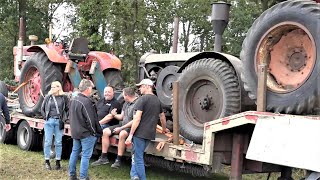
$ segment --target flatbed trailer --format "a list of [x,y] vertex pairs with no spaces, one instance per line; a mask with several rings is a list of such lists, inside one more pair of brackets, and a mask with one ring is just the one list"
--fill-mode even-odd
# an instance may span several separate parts
[[[187,140],[180,136],[180,144],[174,144],[169,137],[157,132],[156,139],[149,144],[146,150],[146,162],[158,166],[181,172],[190,173],[195,176],[206,177],[221,171],[224,165],[231,165],[230,179],[242,179],[242,174],[257,173],[283,172],[282,178],[286,179],[290,179],[291,175],[286,167],[294,167],[308,170],[316,172],[320,172],[320,145],[316,142],[320,137],[320,117],[301,116],[252,111],[248,111],[212,121],[204,124],[204,138],[202,144],[195,144]],[[1,121],[1,142],[12,142],[16,141],[19,147],[23,150],[38,150],[42,149],[43,131],[45,121],[43,119],[27,117],[19,112],[19,108],[11,111],[11,119],[12,131],[5,133],[4,130],[3,121]],[[66,158],[70,154],[72,145],[70,125],[65,123],[63,143],[63,153]],[[115,152],[118,141],[118,135],[111,137],[111,146],[110,151]],[[126,155],[130,155],[131,150],[131,146],[127,146],[126,151]],[[99,145],[95,148],[100,149]],[[313,176],[320,174],[314,173]],[[286,169],[286,173],[282,170]]]

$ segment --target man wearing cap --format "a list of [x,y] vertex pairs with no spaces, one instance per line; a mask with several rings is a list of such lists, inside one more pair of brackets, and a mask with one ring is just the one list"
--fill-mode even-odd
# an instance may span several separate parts
[[92,92],[93,84],[90,80],[84,79],[79,83],[79,89],[80,93],[78,95],[71,99],[69,108],[70,120],[71,136],[73,139],[73,143],[72,152],[70,156],[69,165],[69,179],[73,180],[77,179],[76,172],[76,166],[77,160],[81,151],[82,151],[81,157],[80,170],[80,179],[88,179],[88,173],[89,161],[92,155],[93,149],[98,136],[102,136],[102,130],[99,123],[97,115],[96,110],[95,104],[88,98]]
[[134,107],[135,114],[132,123],[131,129],[128,137],[125,143],[133,145],[132,154],[132,163],[130,175],[132,180],[146,180],[144,161],[143,154],[144,156],[144,151],[150,141],[155,139],[156,131],[156,127],[160,117],[161,124],[163,129],[164,134],[166,130],[166,120],[165,115],[162,109],[161,104],[157,96],[153,94],[153,90],[154,84],[150,79],[144,79],[138,84],[135,85],[139,87],[139,90],[143,96],[138,99]]

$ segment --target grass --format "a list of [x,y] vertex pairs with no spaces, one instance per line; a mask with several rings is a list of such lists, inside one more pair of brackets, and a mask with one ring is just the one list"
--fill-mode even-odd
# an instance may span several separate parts
[[[43,153],[41,152],[22,151],[18,147],[14,145],[0,144],[0,175],[1,179],[8,180],[15,179],[68,179],[68,173],[67,169],[68,165],[68,160],[62,160],[62,170],[57,171],[53,170],[49,171],[44,169],[44,162]],[[109,165],[94,167],[89,166],[89,175],[91,179],[119,180],[126,179],[130,179],[130,160],[126,160],[120,169],[112,169]],[[153,180],[177,180],[198,179],[191,176],[191,175],[172,172],[168,171],[168,170],[151,167],[147,167],[146,170],[147,174],[147,178]],[[227,180],[227,177],[217,176],[213,179],[222,180]],[[51,164],[54,165],[54,160],[51,160]],[[111,162],[115,161],[111,158]]]
[[[44,169],[44,162],[43,153],[41,152],[21,151],[16,145],[12,145],[0,144],[0,175],[1,179],[7,180],[26,179],[68,179],[68,160],[62,160],[62,170],[57,171],[53,170],[49,171]],[[112,169],[109,165],[94,167],[89,166],[89,175],[91,179],[111,180],[115,180],[130,179],[130,160],[125,160],[122,167],[119,169]],[[146,167],[147,176],[148,180],[192,180],[200,179],[203,180],[209,180],[205,178],[195,178],[188,174],[184,174],[175,172],[170,172],[169,170],[152,167]],[[265,174],[257,174],[243,175],[243,180],[267,180],[268,175],[264,173]],[[220,180],[226,180],[228,179],[227,175],[230,171],[230,166],[223,169],[225,174],[215,176],[211,179]],[[300,179],[304,176],[304,171],[295,169],[293,173],[293,179]],[[280,175],[280,173],[272,173],[269,180],[276,180]],[[114,160],[114,156],[109,159],[113,162]],[[54,160],[52,160],[50,164],[54,165]],[[96,157],[91,159],[91,161],[94,161]],[[79,163],[78,168],[79,170]]]

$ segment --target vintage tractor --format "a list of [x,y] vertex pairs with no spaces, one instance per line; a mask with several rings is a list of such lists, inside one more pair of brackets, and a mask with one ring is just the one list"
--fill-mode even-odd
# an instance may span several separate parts
[[214,3],[212,7],[212,20],[214,24],[215,38],[215,51],[209,52],[158,54],[148,53],[141,58],[139,75],[140,79],[148,77],[156,82],[156,92],[162,103],[166,108],[168,118],[171,118],[172,88],[172,82],[178,81],[180,85],[179,92],[179,123],[181,135],[197,143],[201,143],[203,138],[203,123],[227,116],[246,110],[255,110],[255,102],[257,95],[257,74],[259,65],[264,63],[268,66],[267,91],[267,111],[298,114],[305,113],[314,113],[317,108],[320,88],[318,88],[320,65],[319,61],[320,47],[320,8],[319,1],[301,0],[292,0],[280,3],[265,11],[254,23],[248,33],[242,47],[241,60],[231,55],[221,53],[221,36],[228,22],[229,12],[229,5],[224,3]]
[[[62,82],[63,90],[66,92],[73,91],[74,88],[77,88],[82,78],[91,79],[94,83],[99,96],[103,95],[103,90],[106,85],[110,85],[120,90],[123,86],[123,82],[120,71],[121,69],[121,61],[115,55],[105,52],[89,51],[88,46],[88,41],[83,38],[74,39],[69,46],[65,43],[61,42],[52,42],[50,37],[44,45],[20,46],[14,47],[14,70],[15,80],[19,82],[19,91],[18,91],[20,107],[23,113],[28,116],[35,116],[40,115],[40,108],[44,97],[50,89],[51,82],[56,81]],[[31,38],[32,43],[35,40],[33,35]]]

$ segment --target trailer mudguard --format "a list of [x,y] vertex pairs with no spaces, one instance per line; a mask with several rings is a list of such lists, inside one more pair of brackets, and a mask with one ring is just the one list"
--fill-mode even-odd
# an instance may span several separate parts
[[61,47],[53,45],[54,44],[49,44],[47,45],[40,45],[32,46],[26,51],[29,52],[35,52],[44,51],[46,55],[47,55],[49,60],[55,63],[67,63],[68,61],[67,57],[63,55],[64,50]]

